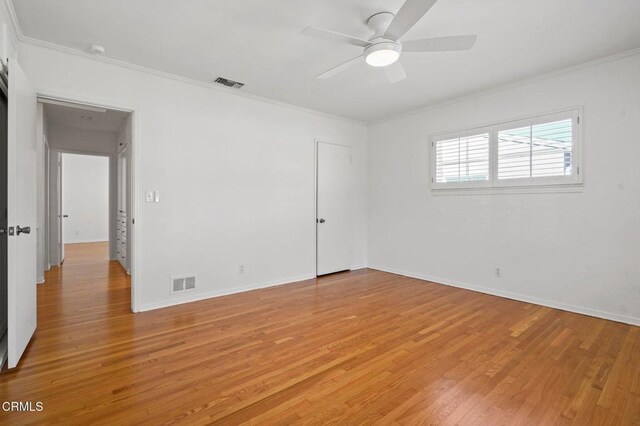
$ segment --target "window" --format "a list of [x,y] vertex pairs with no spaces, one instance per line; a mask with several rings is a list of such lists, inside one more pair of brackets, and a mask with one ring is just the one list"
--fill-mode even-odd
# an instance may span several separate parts
[[559,185],[576,185],[581,183],[578,159],[579,147],[579,109],[556,113],[474,129],[464,132],[452,133],[432,138],[432,189],[481,188],[492,188]]
[[436,182],[441,183],[456,182],[487,181],[489,178],[489,133],[474,135],[452,139],[437,141],[435,146],[437,159]]

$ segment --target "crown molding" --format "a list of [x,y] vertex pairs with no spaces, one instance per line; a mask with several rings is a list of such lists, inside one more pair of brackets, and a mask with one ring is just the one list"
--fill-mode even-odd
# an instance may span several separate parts
[[640,48],[633,49],[570,66],[527,78],[508,83],[498,85],[445,100],[426,105],[417,109],[413,109],[384,119],[374,120],[367,122],[367,126],[373,126],[420,114],[428,111],[442,108],[466,101],[487,96],[493,94],[545,80],[562,75],[593,67],[605,63],[617,61],[625,58],[640,54]]
[[9,32],[13,42],[17,45],[23,36],[12,1],[10,0],[4,0],[3,3],[4,10],[10,24],[10,30]]

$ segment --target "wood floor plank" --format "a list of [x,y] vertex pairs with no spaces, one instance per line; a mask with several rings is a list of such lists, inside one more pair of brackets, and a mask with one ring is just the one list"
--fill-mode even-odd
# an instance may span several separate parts
[[309,424],[369,424],[392,425],[431,424],[601,424],[640,425],[640,328],[367,269],[141,313],[130,313],[130,280],[117,262],[109,262],[106,243],[68,245],[64,266],[47,271],[45,284],[38,286],[38,329],[18,368],[0,374],[1,401],[42,401],[44,412],[0,412],[1,424]]

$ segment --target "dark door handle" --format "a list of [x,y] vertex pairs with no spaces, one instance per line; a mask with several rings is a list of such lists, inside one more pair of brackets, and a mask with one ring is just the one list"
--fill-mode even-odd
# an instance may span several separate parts
[[325,223],[325,219],[321,218],[320,220],[319,218],[319,223]]
[[16,234],[19,235],[22,233],[26,234],[30,234],[31,229],[27,225],[27,227],[20,228],[22,227],[18,226],[16,228]]
[[68,218],[68,215],[64,214],[66,215],[63,215],[63,218]]

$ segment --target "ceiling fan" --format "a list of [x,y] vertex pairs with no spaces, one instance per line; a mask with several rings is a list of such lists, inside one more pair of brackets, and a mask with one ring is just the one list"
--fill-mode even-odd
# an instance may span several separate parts
[[390,82],[395,83],[407,78],[406,72],[398,60],[402,52],[434,52],[470,50],[475,43],[477,35],[470,35],[454,36],[422,39],[400,42],[399,39],[415,25],[431,8],[438,0],[406,0],[397,13],[385,12],[376,13],[368,18],[367,25],[375,34],[368,40],[325,29],[309,27],[304,30],[303,34],[363,48],[363,53],[357,57],[330,69],[316,77],[326,79],[334,76],[364,61],[371,66],[384,68],[385,73]]

